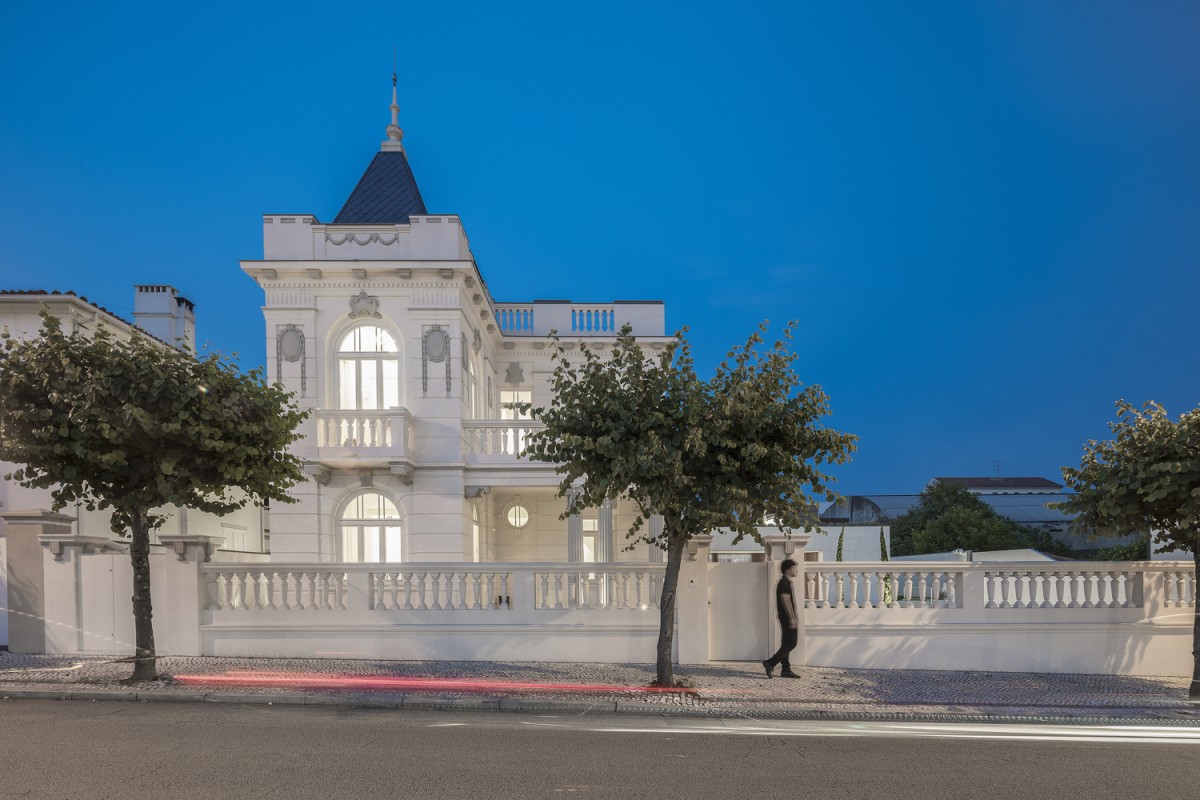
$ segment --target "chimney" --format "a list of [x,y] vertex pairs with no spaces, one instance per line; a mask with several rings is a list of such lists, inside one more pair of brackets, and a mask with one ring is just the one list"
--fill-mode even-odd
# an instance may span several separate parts
[[159,339],[184,349],[194,354],[196,347],[194,306],[192,302],[179,295],[176,289],[168,285],[136,285],[133,317],[137,326]]

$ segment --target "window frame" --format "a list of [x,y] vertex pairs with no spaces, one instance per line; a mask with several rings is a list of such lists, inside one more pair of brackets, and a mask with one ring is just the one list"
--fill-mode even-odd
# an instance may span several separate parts
[[[377,489],[367,489],[353,493],[340,504],[336,520],[337,550],[341,563],[375,564],[380,563],[401,563],[406,551],[404,515],[399,504],[391,497]],[[380,505],[381,516],[376,517],[347,515],[356,503],[366,497],[377,497],[387,505]],[[375,528],[374,535],[376,539],[375,548],[382,557],[378,560],[367,560],[368,537],[370,528]],[[347,558],[347,530],[351,528],[354,537],[353,550],[355,558]],[[384,516],[389,505],[395,516]],[[400,551],[394,554],[389,551],[394,547]],[[394,535],[390,529],[395,529]]]
[[[404,401],[403,353],[404,347],[402,338],[394,331],[375,322],[365,322],[348,327],[339,333],[333,356],[336,406],[339,411],[385,411],[402,406]],[[394,349],[356,350],[343,348],[347,341],[365,329],[372,329],[386,336]],[[364,379],[367,365],[373,366],[374,406],[368,407],[363,404],[367,387]],[[353,368],[353,398],[351,403],[346,402],[347,383],[346,368],[350,364]],[[394,376],[388,376],[388,364],[394,365]],[[394,405],[388,402],[394,398]]]

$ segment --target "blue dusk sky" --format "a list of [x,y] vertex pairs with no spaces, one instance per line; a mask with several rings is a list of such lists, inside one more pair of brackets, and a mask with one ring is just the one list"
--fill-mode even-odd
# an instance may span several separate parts
[[829,424],[862,437],[854,462],[836,470],[842,493],[916,493],[933,475],[1059,476],[1061,465],[1078,462],[1085,440],[1106,435],[1116,399],[1161,401],[1176,415],[1200,400],[1196,341],[1200,213],[1200,3],[1022,0],[907,2],[312,3],[45,3],[10,6],[0,31],[0,288],[73,290],[128,318],[135,283],[171,283],[196,304],[200,339],[254,367],[265,360],[261,292],[237,261],[262,257],[261,214],[308,213],[330,222],[385,137],[395,47],[405,144],[429,212],[459,214],[496,301],[663,299],[671,331],[686,324],[703,374],[763,320],[801,322],[799,372],[831,397]]

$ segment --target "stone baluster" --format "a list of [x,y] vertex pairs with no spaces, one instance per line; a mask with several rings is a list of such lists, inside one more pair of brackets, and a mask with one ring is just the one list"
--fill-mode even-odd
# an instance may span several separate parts
[[1033,607],[1042,608],[1048,608],[1046,579],[1044,571],[1038,571],[1031,579],[1031,603]]
[[458,600],[453,608],[460,609],[470,608],[466,589],[467,573],[457,573],[458,579]]
[[278,610],[279,608],[276,602],[277,596],[277,589],[278,571],[272,570],[264,573],[265,610]]
[[391,574],[387,572],[370,572],[367,584],[367,590],[370,603],[369,607],[373,609],[391,610],[394,606],[392,605],[390,595],[392,588]]
[[448,574],[439,571],[431,573],[432,579],[432,597],[433,601],[432,608],[436,610],[448,610],[452,608],[452,589],[450,577]]
[[403,604],[400,595],[403,576],[400,571],[388,572],[389,586],[389,596],[390,608],[394,610],[402,608]]
[[1013,608],[1022,608],[1029,607],[1029,575],[1031,574],[1027,571],[1015,571],[1013,574]]
[[426,599],[426,587],[427,573],[422,572],[420,573],[410,573],[408,577],[410,581],[414,581],[414,587],[416,594],[416,601],[413,607],[417,610],[425,610],[429,608]]
[[1092,574],[1081,574],[1080,579],[1082,586],[1082,594],[1084,602],[1082,604],[1082,608],[1092,608],[1097,606],[1096,597],[1096,576]]

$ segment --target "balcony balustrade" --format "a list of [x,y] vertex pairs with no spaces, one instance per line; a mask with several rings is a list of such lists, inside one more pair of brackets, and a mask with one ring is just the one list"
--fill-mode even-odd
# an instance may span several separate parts
[[322,457],[335,457],[340,455],[375,458],[401,459],[410,457],[412,452],[414,420],[408,410],[400,408],[380,411],[329,410],[317,411],[317,446]]
[[513,462],[517,460],[525,461],[524,454],[528,438],[534,432],[545,428],[541,423],[528,420],[501,421],[489,420],[474,420],[463,422],[464,452],[467,461],[490,461]]

